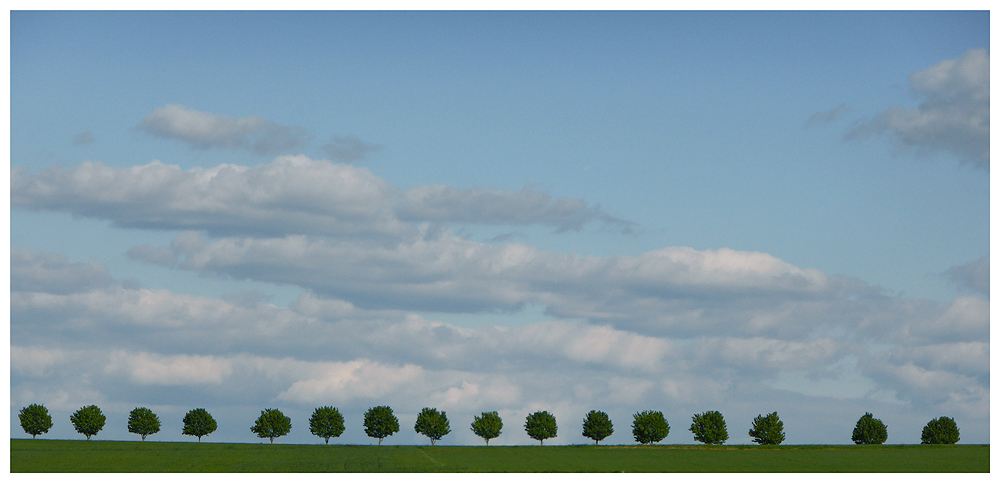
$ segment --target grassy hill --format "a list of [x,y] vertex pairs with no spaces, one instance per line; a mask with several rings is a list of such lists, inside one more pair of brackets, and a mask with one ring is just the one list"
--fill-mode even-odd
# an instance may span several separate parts
[[502,446],[480,447],[458,446],[388,446],[252,444],[41,440],[11,439],[10,472],[511,472],[963,472],[989,472],[989,445],[978,445],[782,446],[770,448],[755,446],[558,446]]

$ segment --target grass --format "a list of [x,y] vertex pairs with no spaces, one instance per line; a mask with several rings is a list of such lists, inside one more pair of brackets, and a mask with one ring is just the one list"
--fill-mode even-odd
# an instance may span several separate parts
[[268,445],[251,444],[41,440],[11,439],[10,472],[419,472],[763,472],[989,472],[989,445],[937,445],[821,446],[817,445],[768,447],[750,446],[556,446],[495,446],[491,447],[443,446]]

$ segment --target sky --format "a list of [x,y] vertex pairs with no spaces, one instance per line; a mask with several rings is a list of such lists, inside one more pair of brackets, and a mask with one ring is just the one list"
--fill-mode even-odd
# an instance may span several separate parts
[[439,444],[482,445],[469,428],[474,415],[497,410],[504,422],[500,445],[534,444],[522,429],[527,414],[544,409],[556,415],[559,435],[545,444],[585,444],[581,422],[590,409],[608,412],[616,430],[604,444],[630,444],[633,413],[661,410],[672,428],[664,444],[692,444],[691,416],[713,409],[725,414],[731,444],[748,444],[751,419],[777,410],[789,444],[849,444],[855,422],[868,411],[888,425],[888,443],[918,443],[923,425],[941,415],[956,419],[963,443],[989,443],[989,11],[728,12],[106,12],[12,11],[10,26],[10,435],[24,438],[16,414],[31,403],[45,404],[56,423],[44,438],[77,439],[68,416],[83,405],[98,404],[109,420],[97,439],[139,440],[125,428],[130,409],[149,406],[163,423],[149,441],[186,441],[180,422],[187,410],[205,407],[219,423],[206,442],[259,442],[249,428],[264,408],[278,408],[293,420],[284,444],[322,444],[307,428],[314,407],[335,406],[345,415],[347,431],[332,444],[376,444],[362,429],[363,411],[376,405],[392,406],[402,429],[384,444],[428,444],[411,427],[424,406],[446,411],[453,429]]

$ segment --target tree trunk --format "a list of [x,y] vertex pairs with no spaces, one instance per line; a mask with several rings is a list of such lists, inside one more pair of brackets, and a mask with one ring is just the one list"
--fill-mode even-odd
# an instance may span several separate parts
[[325,444],[328,445],[329,439],[329,437],[325,438]]
[[378,445],[381,446],[382,438],[379,438]]
[[144,443],[146,436],[145,434],[144,434],[140,436],[142,437],[141,438]]

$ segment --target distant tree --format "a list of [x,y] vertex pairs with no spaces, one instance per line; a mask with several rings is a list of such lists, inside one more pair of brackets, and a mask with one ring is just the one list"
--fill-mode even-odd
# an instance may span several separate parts
[[331,437],[338,437],[345,431],[344,418],[337,408],[326,406],[316,408],[309,421],[311,434],[324,438],[326,445]]
[[921,440],[921,444],[956,444],[960,439],[959,434],[959,430],[953,418],[948,417],[940,417],[929,421],[922,431]]
[[444,436],[450,433],[450,425],[445,412],[439,411],[435,408],[424,408],[418,415],[414,428],[416,432],[430,438],[432,446]]
[[538,411],[527,416],[525,424],[525,429],[527,433],[531,438],[539,441],[542,446],[544,439],[553,438],[557,436],[557,426],[555,417],[550,413],[546,411]]
[[490,439],[496,438],[501,434],[503,425],[501,417],[495,412],[484,412],[479,416],[475,416],[472,424],[471,429],[477,436],[482,437],[485,441],[487,446]]
[[586,416],[583,422],[583,431],[582,435],[586,437],[594,440],[596,446],[602,440],[613,434],[613,425],[607,413],[602,411],[592,410]]
[[143,407],[137,407],[130,412],[128,422],[128,432],[140,435],[143,442],[148,435],[156,433],[160,431],[160,421],[157,415],[147,408]]
[[261,414],[250,429],[255,434],[261,438],[269,438],[271,445],[274,439],[288,434],[292,427],[290,418],[286,417],[279,409],[269,409],[262,410]]
[[692,418],[692,423],[690,430],[694,435],[695,440],[711,445],[716,445],[723,444],[728,438],[728,434],[725,421],[722,414],[717,411],[709,411],[699,414],[695,414]]
[[759,415],[752,421],[752,427],[749,431],[749,436],[753,437],[753,442],[763,445],[777,445],[784,441],[785,435],[783,428],[783,424],[776,411],[765,416]]
[[371,437],[378,439],[380,446],[383,438],[390,436],[399,431],[399,426],[398,419],[395,417],[391,408],[387,406],[378,406],[368,409],[364,416],[364,425],[366,434]]
[[887,439],[887,426],[879,419],[874,418],[871,413],[866,413],[858,421],[852,435],[852,440],[857,444],[883,444]]
[[43,433],[47,433],[49,429],[53,426],[52,419],[45,406],[37,404],[32,404],[21,409],[19,413],[20,424],[26,433],[32,435],[33,439],[38,435]]
[[634,414],[634,421],[632,427],[635,440],[641,444],[648,444],[661,441],[666,438],[669,433],[670,428],[668,423],[661,411],[647,411],[649,410]]
[[105,426],[106,418],[101,411],[96,405],[92,405],[83,407],[72,414],[70,418],[73,425],[77,432],[85,435],[89,442],[91,436],[96,435]]
[[183,419],[183,427],[182,434],[187,435],[192,435],[198,437],[199,442],[202,437],[212,433],[217,429],[217,424],[214,418],[203,408],[198,408],[188,412]]

